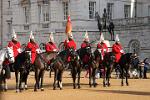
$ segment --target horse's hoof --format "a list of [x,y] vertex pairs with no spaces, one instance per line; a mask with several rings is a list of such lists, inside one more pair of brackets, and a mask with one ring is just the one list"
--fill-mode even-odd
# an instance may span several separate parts
[[63,90],[63,88],[60,88],[60,90]]
[[34,89],[34,92],[37,92],[37,89]]
[[18,89],[17,88],[16,93],[19,93],[21,91]]
[[106,87],[105,83],[104,85],[103,83],[103,87]]
[[82,88],[80,87],[82,86],[78,86],[78,89]]
[[27,85],[24,86],[25,90],[29,89],[28,88]]
[[7,92],[7,89],[4,89],[4,92]]
[[108,87],[110,87],[110,83],[108,83]]
[[124,86],[123,82],[121,85],[122,86]]
[[126,82],[126,86],[129,86],[128,82],[127,84]]
[[92,86],[93,85],[89,85],[90,89]]
[[73,89],[76,89],[76,86],[74,86]]
[[41,88],[41,91],[44,91],[44,88]]
[[53,89],[54,90],[56,90],[55,86]]

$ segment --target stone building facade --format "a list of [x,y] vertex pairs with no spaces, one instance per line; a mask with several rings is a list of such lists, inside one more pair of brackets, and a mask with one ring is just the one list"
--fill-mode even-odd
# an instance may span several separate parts
[[[135,51],[139,54],[141,58],[146,57],[150,57],[150,47],[149,40],[150,34],[149,36],[150,30],[150,1],[148,0],[3,0],[3,30],[1,34],[3,33],[3,47],[7,45],[7,43],[11,38],[11,32],[14,28],[18,36],[19,40],[23,44],[28,43],[29,33],[31,31],[33,31],[35,36],[36,41],[40,44],[48,41],[48,37],[50,32],[54,32],[54,37],[57,44],[61,43],[66,38],[65,33],[65,28],[67,16],[70,15],[71,17],[73,28],[73,34],[74,38],[77,43],[77,47],[79,48],[81,43],[83,39],[83,34],[87,30],[89,34],[90,40],[91,41],[95,40],[99,40],[99,35],[100,33],[97,25],[97,21],[95,17],[96,11],[102,19],[104,7],[106,8],[107,14],[107,20],[112,19],[115,25],[115,33],[119,34],[122,43],[126,51],[127,52],[131,52]],[[110,36],[108,32],[103,32],[106,39],[110,39]]]

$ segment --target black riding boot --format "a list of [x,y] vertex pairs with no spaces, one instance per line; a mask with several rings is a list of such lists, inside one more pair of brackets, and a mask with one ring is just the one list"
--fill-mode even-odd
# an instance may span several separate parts
[[11,73],[9,65],[6,65],[4,69],[5,70],[5,74],[4,74],[7,79],[10,79],[11,77]]

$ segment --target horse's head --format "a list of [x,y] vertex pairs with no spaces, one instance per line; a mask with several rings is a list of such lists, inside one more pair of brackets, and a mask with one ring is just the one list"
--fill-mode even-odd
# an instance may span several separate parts
[[13,50],[11,47],[7,47],[6,49],[6,53],[5,57],[9,60],[10,63],[14,63],[15,61]]
[[139,60],[138,55],[135,53],[131,53],[130,56],[130,63],[134,65],[136,63],[140,63],[138,62]]
[[92,50],[90,46],[87,46],[85,49],[85,53],[89,55],[93,54],[92,53]]
[[116,59],[116,57],[114,53],[112,52],[110,52],[110,62],[114,63]]
[[26,62],[31,63],[31,51],[24,51],[25,55],[25,58]]

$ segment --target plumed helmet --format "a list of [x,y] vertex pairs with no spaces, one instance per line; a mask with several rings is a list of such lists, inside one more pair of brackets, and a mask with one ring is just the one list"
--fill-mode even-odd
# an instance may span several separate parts
[[84,41],[85,41],[89,42],[89,38],[87,30],[84,35]]
[[100,38],[100,42],[104,42],[104,37],[103,33],[101,33]]
[[13,30],[12,35],[12,39],[17,40],[17,36],[14,29]]
[[54,42],[53,32],[51,32],[49,36],[49,40],[50,42]]
[[120,42],[119,35],[117,33],[115,39],[116,42]]

